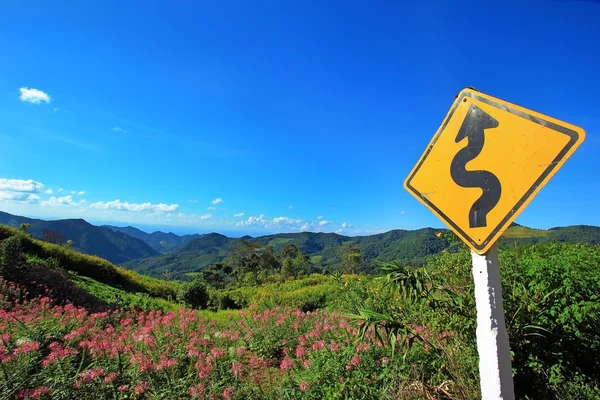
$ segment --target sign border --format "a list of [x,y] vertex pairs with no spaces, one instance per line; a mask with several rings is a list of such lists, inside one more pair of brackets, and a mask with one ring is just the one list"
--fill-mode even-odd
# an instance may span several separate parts
[[[471,86],[460,91],[442,124],[410,173],[404,183],[404,187],[422,203],[429,208],[473,249],[479,254],[486,253],[508,226],[528,204],[585,139],[585,131],[578,127],[522,107],[515,105],[480,92]],[[566,145],[511,210],[492,231],[485,240],[478,244],[420,192],[412,186],[411,182],[428,156],[431,150],[461,102],[468,97],[477,100],[525,119],[569,136],[570,140]]]

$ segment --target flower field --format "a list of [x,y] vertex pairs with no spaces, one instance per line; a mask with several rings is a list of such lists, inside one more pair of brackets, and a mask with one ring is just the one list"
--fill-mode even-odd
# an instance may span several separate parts
[[188,398],[211,399],[247,399],[270,398],[294,399],[351,398],[387,398],[394,383],[393,365],[388,350],[369,332],[364,341],[356,342],[356,328],[345,318],[335,313],[320,311],[310,313],[280,308],[257,312],[242,312],[238,318],[222,323],[199,318],[196,312],[183,309],[177,312],[150,311],[146,312],[114,311],[90,314],[84,309],[69,305],[54,307],[46,296],[24,301],[17,286],[1,280],[0,297],[0,394],[0,398],[57,399],[179,399]]

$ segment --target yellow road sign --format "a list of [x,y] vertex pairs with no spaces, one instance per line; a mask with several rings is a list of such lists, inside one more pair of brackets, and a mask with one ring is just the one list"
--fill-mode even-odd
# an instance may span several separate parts
[[479,254],[485,254],[507,228],[585,139],[585,132],[581,128],[490,96],[467,87],[459,93],[442,124],[404,183],[405,188],[436,215],[471,248]]

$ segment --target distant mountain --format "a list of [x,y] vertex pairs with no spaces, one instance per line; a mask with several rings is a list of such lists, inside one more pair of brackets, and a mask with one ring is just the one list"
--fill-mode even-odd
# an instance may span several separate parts
[[46,232],[59,232],[62,236],[62,240],[72,240],[74,249],[86,254],[95,255],[116,264],[122,263],[139,258],[146,258],[160,254],[143,241],[122,232],[116,232],[108,228],[93,225],[82,219],[66,219],[49,221],[38,219],[33,219],[14,215],[0,211],[0,223],[6,225],[19,228],[21,224],[30,224],[28,231],[34,238],[43,239]]
[[360,247],[363,261],[366,266],[371,266],[375,260],[380,261],[397,260],[412,264],[419,263],[426,256],[437,253],[451,246],[445,239],[441,239],[435,234],[441,231],[431,228],[425,228],[417,230],[395,230],[376,235],[352,237],[331,233],[315,233],[309,232],[269,235],[253,238],[246,236],[242,238],[231,238],[215,233],[208,234],[193,240],[169,254],[143,259],[133,260],[121,266],[141,273],[157,276],[167,270],[173,272],[178,278],[188,273],[198,271],[217,262],[224,261],[232,249],[244,240],[264,246],[272,246],[276,252],[288,244],[293,244],[310,256],[313,263],[323,267],[334,269],[342,262],[337,253],[338,247],[344,244],[354,244]]
[[[141,273],[158,276],[166,270],[170,271],[178,278],[184,278],[187,274],[198,271],[217,262],[224,261],[233,248],[244,240],[266,246],[272,246],[275,252],[287,244],[294,244],[309,256],[314,264],[323,267],[334,269],[339,266],[341,261],[337,254],[337,248],[343,244],[351,244],[360,246],[363,262],[367,269],[372,268],[375,261],[391,261],[395,260],[412,265],[421,264],[427,256],[438,253],[443,250],[451,251],[463,245],[457,241],[450,242],[445,233],[451,232],[444,229],[423,228],[416,230],[394,230],[375,235],[352,237],[329,233],[313,233],[309,232],[269,235],[257,237],[245,236],[241,238],[232,238],[216,233],[207,234],[191,241],[168,254],[142,259],[133,260],[121,266]],[[514,223],[504,234],[499,241],[499,246],[512,246],[516,244],[526,244],[551,241],[580,242],[600,245],[600,227],[590,226],[578,226],[560,227],[544,230],[530,228]]]
[[132,237],[139,239],[143,241],[159,253],[167,253],[180,246],[185,244],[194,239],[201,237],[203,235],[197,234],[180,236],[170,232],[166,233],[159,231],[148,233],[131,226],[124,227],[120,227],[109,225],[102,225],[116,232],[121,232],[127,234]]

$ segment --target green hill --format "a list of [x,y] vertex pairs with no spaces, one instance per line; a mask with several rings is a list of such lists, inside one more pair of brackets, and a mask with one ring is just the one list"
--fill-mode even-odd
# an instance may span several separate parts
[[88,283],[92,280],[107,287],[111,287],[127,293],[139,293],[163,299],[175,299],[179,285],[174,282],[170,282],[142,275],[137,273],[114,265],[108,261],[99,257],[85,254],[61,245],[44,242],[36,239],[29,235],[14,228],[0,224],[0,242],[13,237],[17,238],[24,253],[33,263],[57,265],[72,275],[90,279]]
[[22,224],[29,224],[28,232],[38,239],[50,238],[55,242],[61,244],[70,239],[73,243],[72,248],[84,253],[100,257],[117,264],[140,258],[144,258],[160,254],[143,241],[137,238],[132,237],[122,232],[116,232],[106,227],[95,226],[82,219],[66,219],[49,221],[18,216],[0,211],[0,223],[17,228]]
[[[170,253],[148,258],[133,260],[122,264],[123,267],[152,276],[159,276],[166,270],[172,272],[175,277],[183,279],[187,276],[217,262],[224,262],[231,251],[244,240],[263,246],[271,246],[276,252],[288,244],[293,244],[309,256],[314,264],[322,268],[337,269],[342,261],[337,253],[339,246],[348,244],[360,247],[363,264],[363,271],[373,270],[375,261],[397,261],[407,264],[416,265],[423,264],[428,256],[445,251],[452,252],[464,245],[451,235],[449,230],[428,228],[414,230],[394,230],[375,235],[351,237],[330,233],[318,233],[306,232],[270,235],[258,237],[230,238],[217,233],[207,234],[192,240]],[[600,244],[600,227],[590,226],[581,226],[559,227],[546,230],[535,229],[513,224],[499,241],[499,246],[509,246],[549,242],[563,242]]]
[[150,233],[145,232],[137,228],[130,226],[124,227],[120,227],[109,225],[102,226],[108,228],[116,232],[122,232],[134,238],[140,239],[151,247],[156,251],[160,253],[166,253],[194,239],[201,237],[203,235],[197,234],[180,236],[171,232],[165,233],[166,232],[157,231]]

